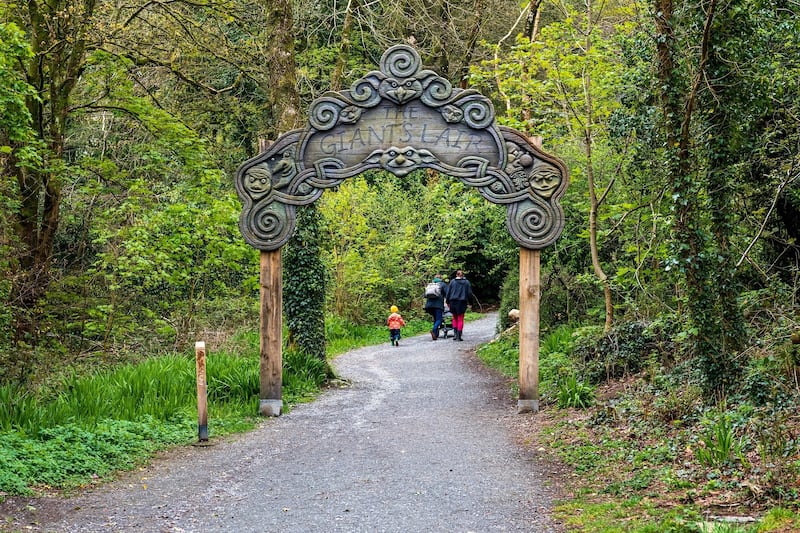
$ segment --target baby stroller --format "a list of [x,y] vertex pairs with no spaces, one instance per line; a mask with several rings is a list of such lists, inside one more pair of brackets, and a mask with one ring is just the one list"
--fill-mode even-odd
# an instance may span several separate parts
[[453,330],[452,324],[453,316],[450,311],[449,306],[445,305],[442,321],[440,328],[440,336],[443,336],[444,338],[448,338],[448,334],[452,334]]

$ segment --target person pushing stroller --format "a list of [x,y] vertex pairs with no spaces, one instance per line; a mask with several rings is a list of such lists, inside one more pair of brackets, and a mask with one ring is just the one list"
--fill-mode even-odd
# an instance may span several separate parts
[[443,316],[445,305],[444,301],[447,290],[447,286],[442,280],[442,275],[437,273],[433,278],[431,282],[426,285],[424,293],[425,300],[424,309],[433,318],[433,324],[430,332],[432,340],[437,340],[439,336],[439,332],[442,325]]
[[442,320],[440,328],[440,333],[444,338],[448,338],[448,336],[453,330],[453,315],[450,311],[449,307],[446,303],[444,307],[444,312],[442,316]]

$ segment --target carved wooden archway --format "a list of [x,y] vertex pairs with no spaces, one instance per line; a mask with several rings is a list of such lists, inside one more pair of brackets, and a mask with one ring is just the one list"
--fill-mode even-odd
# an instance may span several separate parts
[[423,69],[419,54],[411,46],[396,45],[383,52],[379,70],[372,71],[354,83],[348,91],[328,92],[310,104],[307,127],[283,134],[261,154],[243,163],[235,174],[235,185],[243,206],[239,225],[246,242],[261,251],[261,373],[260,412],[264,415],[279,415],[282,408],[281,392],[282,356],[281,349],[282,296],[280,250],[294,232],[296,207],[313,203],[328,189],[369,169],[383,169],[402,178],[417,169],[429,168],[454,177],[479,191],[490,203],[506,205],[508,231],[520,246],[520,386],[519,411],[538,411],[539,250],[552,244],[561,234],[565,216],[559,202],[568,185],[568,171],[562,161],[543,152],[535,142],[516,130],[497,125],[492,102],[477,91],[454,88],[449,81],[431,70]]

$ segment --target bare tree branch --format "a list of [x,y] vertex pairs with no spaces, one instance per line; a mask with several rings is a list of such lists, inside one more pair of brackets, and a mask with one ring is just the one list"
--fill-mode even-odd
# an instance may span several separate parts
[[771,215],[783,190],[796,179],[800,176],[800,172],[791,177],[788,177],[781,182],[776,191],[772,202],[769,209],[766,214],[758,231],[749,244],[734,267],[738,269],[748,256],[750,251],[762,234]]

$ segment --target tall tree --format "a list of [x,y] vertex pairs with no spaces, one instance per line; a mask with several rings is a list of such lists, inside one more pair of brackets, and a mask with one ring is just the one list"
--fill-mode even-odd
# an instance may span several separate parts
[[63,159],[72,95],[84,69],[87,51],[95,45],[92,29],[96,5],[95,1],[58,0],[51,2],[32,0],[26,4],[27,10],[11,6],[4,8],[11,21],[27,29],[32,56],[21,64],[26,81],[37,93],[26,98],[26,105],[37,140],[41,143],[40,161],[37,165],[24,164],[23,153],[33,145],[27,140],[11,140],[8,158],[2,173],[16,180],[18,199],[15,226],[20,248],[10,301],[16,313],[17,340],[35,344],[37,338],[34,308],[50,284],[54,241],[59,224],[62,190],[67,169]]
[[[325,308],[325,271],[320,257],[319,240],[319,215],[314,205],[298,208],[296,231],[286,248],[284,256],[284,307],[287,312],[288,346],[325,360],[324,312]],[[297,85],[294,43],[292,5],[288,0],[267,2],[269,28],[267,57],[270,65],[272,94],[269,102],[276,120],[276,134],[284,133],[301,125],[300,100]]]
[[579,181],[578,186],[585,189],[588,202],[586,209],[589,256],[595,277],[602,288],[605,313],[604,326],[607,332],[611,327],[614,315],[614,304],[610,279],[605,270],[602,253],[603,235],[609,231],[601,223],[610,216],[603,216],[602,209],[609,200],[625,157],[626,142],[616,146],[610,139],[608,117],[620,106],[616,96],[621,90],[618,38],[630,30],[622,22],[627,14],[626,8],[615,3],[602,3],[598,9],[591,0],[587,0],[577,7],[569,4],[559,4],[555,12],[557,19],[544,26],[532,41],[521,35],[508,51],[497,44],[491,73],[475,72],[477,82],[487,73],[505,102],[506,114],[501,120],[537,135],[544,135],[548,146],[562,146],[571,168],[573,181]]
[[[63,222],[64,192],[80,190],[87,174],[97,179],[95,198],[121,198],[120,189],[140,184],[130,176],[150,174],[161,177],[171,164],[173,184],[185,178],[212,188],[214,170],[206,158],[202,166],[194,164],[207,155],[196,134],[171,113],[171,93],[187,85],[217,97],[260,79],[261,71],[249,21],[263,21],[263,15],[251,4],[222,1],[204,4],[203,9],[182,2],[162,3],[141,2],[122,6],[106,2],[66,0],[47,2],[33,0],[24,4],[1,3],[3,17],[24,31],[32,55],[19,55],[12,80],[22,80],[35,90],[25,94],[25,120],[30,120],[31,135],[23,136],[4,132],[2,166],[4,193],[14,197],[10,205],[15,237],[7,278],[13,282],[7,299],[15,313],[13,329],[21,348],[35,343],[40,334],[39,316],[48,289],[59,272],[53,268],[58,243],[75,237],[59,231]],[[117,133],[122,138],[121,125],[128,137],[115,145],[110,142]],[[101,204],[92,202],[85,209],[91,220],[91,209]],[[130,149],[110,155],[114,148]],[[84,242],[83,249],[92,249],[92,243]],[[92,146],[79,146],[84,140]],[[82,237],[92,236],[89,230]]]
[[[0,182],[0,272],[15,272],[18,268],[16,259],[19,248],[18,234],[15,230],[19,196],[16,190],[18,183],[4,178],[13,175],[13,171],[8,167],[12,165],[35,165],[37,154],[33,144],[36,138],[26,101],[36,98],[36,89],[25,82],[24,76],[17,70],[17,64],[28,62],[33,54],[23,32],[15,23],[0,23],[0,174],[3,178]],[[15,322],[19,321],[19,306],[13,305],[12,290],[12,279],[0,279],[0,298],[12,305],[4,305],[0,318],[0,350],[8,351],[13,339],[11,332]]]

